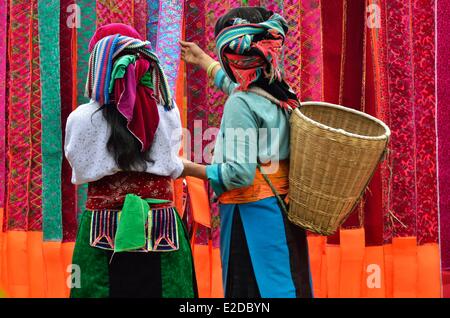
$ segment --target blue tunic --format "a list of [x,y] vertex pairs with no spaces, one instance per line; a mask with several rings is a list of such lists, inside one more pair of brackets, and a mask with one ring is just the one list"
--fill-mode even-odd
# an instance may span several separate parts
[[[278,161],[288,159],[289,155],[289,116],[287,112],[277,106],[267,99],[250,92],[233,92],[237,85],[230,81],[221,69],[216,75],[215,84],[225,92],[230,95],[225,105],[220,130],[214,152],[213,164],[207,167],[207,175],[217,196],[226,191],[249,186],[253,183],[256,172],[257,162]],[[238,212],[241,218],[250,255],[252,265],[259,291],[262,297],[279,298],[277,297],[289,298],[298,296],[291,268],[290,253],[287,242],[285,225],[282,213],[275,196],[252,203],[240,204],[220,204],[221,230],[221,252],[223,268],[223,281],[226,288],[230,250],[230,244],[234,212]],[[254,137],[251,132],[247,134],[247,138],[237,138],[233,145],[245,150],[237,153],[227,147],[228,128],[247,130],[255,129]],[[260,128],[266,128],[268,132],[267,142],[260,143],[255,141],[252,137],[260,138]],[[250,148],[256,145],[256,151]]]

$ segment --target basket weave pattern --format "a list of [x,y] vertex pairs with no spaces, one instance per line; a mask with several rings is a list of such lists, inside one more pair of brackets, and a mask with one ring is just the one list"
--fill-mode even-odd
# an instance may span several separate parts
[[291,222],[313,232],[323,235],[332,235],[348,217],[360,199],[386,149],[390,134],[389,128],[380,121],[366,114],[335,105],[324,103],[309,102],[302,104],[302,108],[294,111],[291,117],[291,143],[289,207],[289,213],[288,217]]

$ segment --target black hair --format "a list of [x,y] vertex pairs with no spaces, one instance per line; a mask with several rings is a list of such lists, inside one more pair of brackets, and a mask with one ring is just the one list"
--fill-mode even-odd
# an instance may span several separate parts
[[106,146],[109,153],[113,156],[116,163],[121,170],[126,171],[145,171],[147,167],[147,162],[150,161],[149,156],[149,152],[141,152],[141,144],[131,133],[127,128],[127,123],[126,119],[118,110],[115,104],[111,103],[103,105],[98,111],[101,111],[111,130],[111,134]]

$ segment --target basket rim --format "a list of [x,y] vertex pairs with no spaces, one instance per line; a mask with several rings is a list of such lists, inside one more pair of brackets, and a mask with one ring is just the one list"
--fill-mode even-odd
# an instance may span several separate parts
[[342,106],[325,102],[311,101],[307,102],[302,102],[300,106],[310,106],[315,105],[338,109],[344,111],[362,116],[366,118],[375,122],[384,128],[385,132],[383,135],[377,136],[367,136],[353,133],[346,131],[342,129],[337,129],[326,125],[312,119],[303,114],[299,108],[295,109],[294,112],[296,114],[306,121],[322,129],[350,137],[366,140],[376,140],[376,141],[389,139],[391,134],[390,128],[382,121],[379,119],[366,113]]

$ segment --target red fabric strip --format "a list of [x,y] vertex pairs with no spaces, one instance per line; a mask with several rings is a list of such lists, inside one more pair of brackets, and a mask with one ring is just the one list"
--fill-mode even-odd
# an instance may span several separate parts
[[[60,53],[61,91],[61,123],[63,128],[66,126],[67,118],[72,110],[73,100],[73,93],[72,50],[72,37],[73,33],[72,29],[68,26],[67,21],[72,13],[65,10],[61,10],[60,15]],[[75,241],[77,229],[77,195],[76,188],[71,182],[72,170],[66,158],[64,156],[62,166],[61,184],[62,198],[63,196],[62,205],[63,241]],[[64,9],[75,3],[75,0],[61,0],[61,5]],[[62,138],[65,139],[65,128],[62,131]]]

